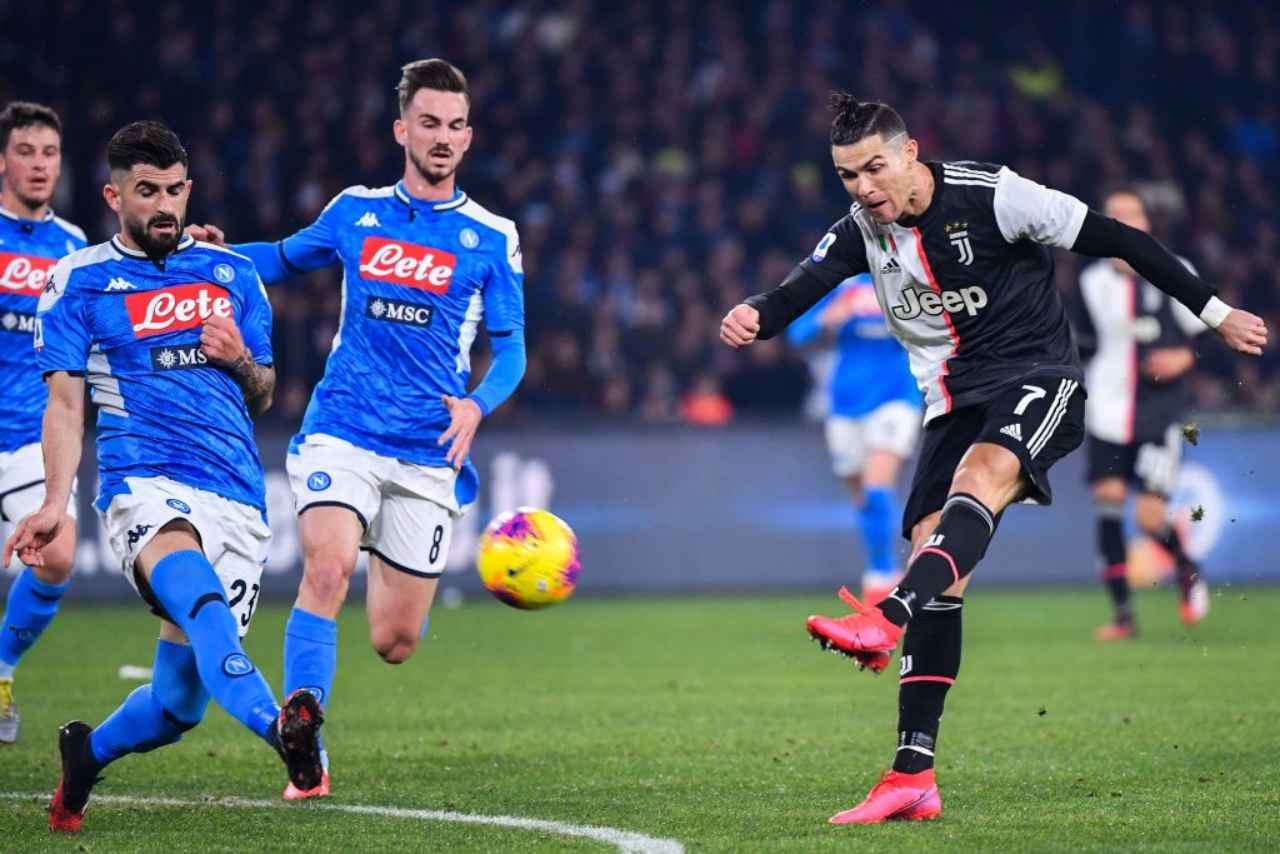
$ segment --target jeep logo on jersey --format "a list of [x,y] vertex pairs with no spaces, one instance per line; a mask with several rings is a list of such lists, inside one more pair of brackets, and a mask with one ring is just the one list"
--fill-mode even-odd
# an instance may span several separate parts
[[186,346],[164,347],[158,347],[150,349],[150,359],[153,370],[161,371],[201,367],[208,365],[208,359],[197,344]]
[[955,291],[917,291],[908,287],[901,292],[902,304],[892,306],[891,310],[895,317],[902,320],[910,320],[922,314],[938,316],[945,312],[950,314],[965,313],[972,317],[989,302],[986,291],[979,286],[971,286]]
[[124,298],[135,336],[140,338],[199,327],[206,320],[215,315],[231,318],[234,314],[228,290],[209,283],[191,283],[148,292],[130,294]]
[[430,325],[433,315],[433,307],[415,303],[401,301],[383,297],[370,297],[367,302],[366,311],[366,316],[375,320],[381,320],[423,327]]
[[34,297],[39,297],[58,259],[3,252],[0,252],[0,289]]
[[456,264],[456,256],[451,253],[427,246],[370,236],[365,239],[362,245],[359,271],[364,278],[372,279],[425,290],[439,294],[447,293]]
[[30,334],[34,332],[36,327],[36,318],[34,314],[16,311],[6,311],[0,318],[0,331],[23,334]]

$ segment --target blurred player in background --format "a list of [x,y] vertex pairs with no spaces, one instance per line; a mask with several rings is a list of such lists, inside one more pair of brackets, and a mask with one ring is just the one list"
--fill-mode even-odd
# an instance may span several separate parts
[[857,508],[867,559],[862,578],[863,600],[875,604],[889,594],[898,581],[899,567],[895,554],[900,509],[894,491],[901,465],[912,453],[920,432],[921,412],[920,399],[904,348],[889,333],[870,276],[862,275],[844,281],[786,330],[792,344],[804,344],[827,332],[835,335],[839,353],[828,385],[829,411],[824,428],[835,475],[846,482]]
[[[0,381],[5,389],[0,396],[0,522],[12,523],[38,509],[45,497],[45,477],[40,448],[41,420],[48,394],[35,362],[32,342],[38,298],[57,259],[86,245],[84,231],[55,215],[49,206],[61,172],[61,121],[53,109],[35,103],[13,102],[0,111],[0,295]],[[25,567],[10,587],[0,630],[0,743],[12,743],[17,739],[20,717],[14,695],[15,668],[23,654],[30,649],[55,616],[71,575],[76,543],[74,482],[65,506],[66,514],[57,539],[46,548],[42,565]]]
[[[344,602],[360,548],[369,553],[367,608],[371,642],[384,661],[399,665],[411,656],[424,634],[438,579],[445,566],[454,522],[476,498],[479,478],[467,455],[479,424],[515,390],[525,370],[523,276],[519,241],[514,223],[482,208],[456,186],[456,172],[471,143],[470,96],[463,72],[440,58],[406,64],[398,86],[399,110],[393,133],[406,154],[403,180],[385,188],[349,187],[329,203],[315,223],[278,242],[240,244],[234,248],[252,258],[268,284],[337,263],[343,267],[343,304],[339,332],[286,462],[294,493],[305,572],[285,634],[285,691],[305,688],[327,704],[336,670],[337,616]],[[470,349],[483,319],[490,338],[494,359],[484,379],[469,394]],[[328,756],[322,785],[307,791],[291,785],[283,795],[288,800],[329,794]],[[205,226],[192,232],[221,240],[221,231]]]
[[[1138,275],[1121,259],[1106,259],[1087,266],[1081,275],[1075,314],[1077,339],[1083,356],[1089,359],[1085,378],[1090,395],[1086,413],[1088,476],[1097,511],[1097,531],[1103,578],[1114,607],[1113,621],[1097,629],[1099,640],[1132,638],[1135,628],[1128,578],[1123,524],[1127,483],[1136,487],[1135,517],[1139,528],[1168,552],[1175,564],[1180,593],[1180,615],[1187,625],[1195,624],[1208,612],[1208,589],[1175,526],[1168,519],[1167,499],[1177,480],[1183,440],[1182,425],[1190,402],[1184,379],[1196,360],[1189,342],[1207,328],[1187,308]],[[1103,204],[1107,215],[1145,233],[1151,230],[1144,204],[1135,191],[1125,189],[1111,193]]]
[[1259,355],[1268,335],[1261,318],[1228,306],[1150,235],[1088,209],[1080,200],[1023,178],[1006,167],[970,162],[922,162],[900,115],[890,107],[840,93],[832,98],[831,152],[837,173],[855,203],[778,287],[733,308],[721,323],[721,340],[736,348],[776,335],[850,275],[871,273],[891,331],[905,344],[926,404],[926,433],[902,524],[914,551],[906,575],[890,596],[872,608],[842,589],[839,593],[855,612],[841,618],[809,617],[807,630],[827,648],[841,652],[878,672],[884,670],[903,635],[897,749],[892,767],[860,805],[830,817],[837,824],[937,818],[943,808],[933,769],[937,733],[945,698],[960,669],[962,593],[991,540],[1004,510],[1015,501],[1051,504],[1050,467],[1084,440],[1083,375],[1062,300],[1053,283],[1052,246],[1096,257],[1121,257],[1156,286],[1185,303],[1239,352]]
[[99,514],[125,577],[162,620],[151,682],[133,691],[116,711],[96,728],[75,720],[60,729],[62,776],[48,813],[51,830],[78,832],[92,788],[109,762],[173,743],[201,720],[211,697],[285,759],[291,782],[314,787],[321,778],[318,735],[322,711],[311,693],[297,691],[281,708],[241,644],[255,608],[270,532],[266,523],[263,475],[251,418],[269,408],[273,391],[270,305],[251,261],[223,248],[198,243],[181,231],[190,191],[187,154],[173,131],[156,122],[137,122],[120,129],[107,146],[110,179],[103,196],[119,218],[119,233],[106,243],[72,253],[57,264],[40,298],[35,336],[36,360],[50,387],[42,435],[47,482],[44,503],[21,521],[3,550],[6,563],[13,551],[36,567],[67,524],[65,510],[81,455],[85,383],[98,409]]

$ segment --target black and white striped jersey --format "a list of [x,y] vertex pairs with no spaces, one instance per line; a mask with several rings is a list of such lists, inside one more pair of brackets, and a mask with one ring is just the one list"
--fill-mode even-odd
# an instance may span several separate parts
[[908,351],[913,374],[926,399],[925,422],[962,407],[989,401],[1005,388],[1030,375],[1052,372],[1077,381],[1084,380],[1062,300],[1055,287],[1050,247],[1071,248],[1088,212],[1084,202],[1026,179],[1006,167],[965,161],[927,163],[935,180],[934,194],[927,210],[919,216],[881,225],[857,204],[834,225],[800,267],[832,285],[860,272],[870,272],[888,325]]
[[1184,377],[1162,381],[1147,376],[1142,368],[1146,356],[1152,349],[1188,346],[1193,337],[1208,329],[1190,310],[1148,282],[1118,269],[1111,260],[1101,260],[1088,265],[1080,275],[1078,301],[1072,314],[1081,351],[1091,354],[1085,374],[1090,395],[1085,424],[1090,435],[1115,444],[1162,441],[1167,429],[1185,416],[1189,401]]

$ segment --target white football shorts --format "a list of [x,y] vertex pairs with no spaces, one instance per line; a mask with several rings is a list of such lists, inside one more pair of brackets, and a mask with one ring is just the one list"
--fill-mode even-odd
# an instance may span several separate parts
[[918,407],[904,401],[891,401],[860,417],[832,415],[827,418],[825,428],[827,444],[832,457],[833,471],[837,477],[846,478],[861,474],[869,454],[873,451],[885,451],[906,460],[913,452],[921,430],[922,415]]
[[[16,523],[39,508],[45,499],[45,479],[41,447],[40,443],[30,443],[10,452],[0,452],[0,522]],[[77,514],[77,486],[74,481],[66,512],[74,518]]]
[[430,467],[383,456],[328,434],[308,434],[301,445],[287,456],[286,465],[298,514],[316,506],[341,506],[355,512],[365,530],[360,548],[378,557],[394,569],[419,577],[436,578],[444,571],[454,523],[470,506],[459,506],[455,494],[456,471],[449,467]]
[[101,523],[126,579],[139,592],[133,566],[138,555],[165,524],[175,520],[188,521],[198,533],[204,554],[212,564],[222,585],[241,637],[246,634],[259,599],[261,579],[272,534],[259,509],[163,477],[130,478],[125,481],[131,491],[114,496],[105,512],[98,512]]

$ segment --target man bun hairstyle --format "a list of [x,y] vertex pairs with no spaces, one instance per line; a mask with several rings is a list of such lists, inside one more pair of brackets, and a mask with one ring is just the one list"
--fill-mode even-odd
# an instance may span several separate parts
[[127,125],[118,130],[108,143],[107,154],[109,168],[113,171],[129,171],[135,165],[142,164],[166,169],[178,163],[188,166],[189,161],[187,152],[174,132],[164,124],[156,121],[138,121]]
[[12,131],[34,125],[42,125],[52,128],[61,136],[62,132],[62,124],[56,111],[47,106],[32,102],[12,101],[0,113],[0,151],[6,150]]
[[402,68],[402,76],[397,86],[397,90],[400,112],[404,112],[418,90],[423,89],[461,93],[470,105],[469,89],[466,78],[462,71],[446,60],[439,58],[430,58],[407,63]]
[[906,125],[896,110],[884,103],[871,101],[862,102],[848,92],[838,91],[830,95],[828,105],[835,114],[831,125],[830,140],[831,145],[848,145],[856,143],[865,138],[879,134],[885,143],[897,136],[906,134]]

